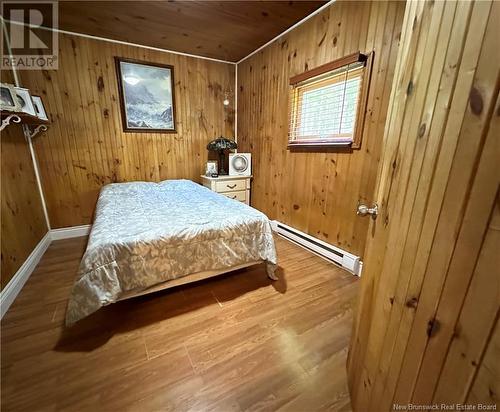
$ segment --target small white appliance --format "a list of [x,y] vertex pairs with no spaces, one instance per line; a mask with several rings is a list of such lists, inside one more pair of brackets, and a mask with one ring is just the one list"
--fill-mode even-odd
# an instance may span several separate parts
[[229,175],[234,176],[251,176],[251,153],[229,153]]

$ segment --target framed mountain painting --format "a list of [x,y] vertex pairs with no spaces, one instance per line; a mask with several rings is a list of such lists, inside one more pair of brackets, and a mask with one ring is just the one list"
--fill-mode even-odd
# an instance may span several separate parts
[[175,132],[175,118],[174,75],[172,66],[154,63],[149,63],[123,58],[115,57],[116,68],[117,72],[123,128],[125,132],[159,132],[170,133]]

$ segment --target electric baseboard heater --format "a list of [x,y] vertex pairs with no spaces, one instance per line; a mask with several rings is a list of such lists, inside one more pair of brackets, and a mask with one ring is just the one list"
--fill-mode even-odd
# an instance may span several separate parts
[[271,221],[273,230],[281,236],[286,238],[320,256],[338,265],[352,273],[360,277],[362,264],[359,257],[349,253],[312,236],[277,221]]

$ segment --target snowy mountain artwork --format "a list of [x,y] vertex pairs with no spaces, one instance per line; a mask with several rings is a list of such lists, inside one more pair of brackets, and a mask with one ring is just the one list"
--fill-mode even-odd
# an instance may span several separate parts
[[175,131],[173,87],[173,67],[139,62],[131,60],[116,58],[121,100],[124,131],[171,132]]

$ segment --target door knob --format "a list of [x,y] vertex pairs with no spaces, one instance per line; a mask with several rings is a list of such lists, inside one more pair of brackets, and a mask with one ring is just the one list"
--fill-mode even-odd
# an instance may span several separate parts
[[357,211],[357,215],[362,216],[371,215],[372,219],[374,219],[375,220],[378,214],[378,205],[375,203],[372,207],[368,207],[367,205],[362,204],[358,204]]

